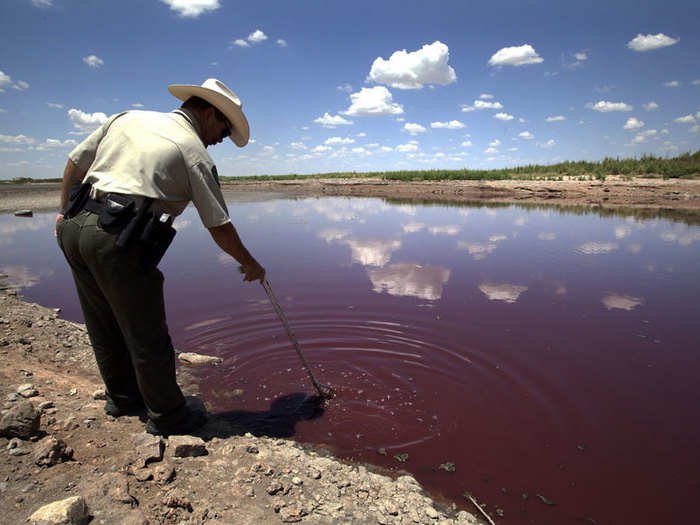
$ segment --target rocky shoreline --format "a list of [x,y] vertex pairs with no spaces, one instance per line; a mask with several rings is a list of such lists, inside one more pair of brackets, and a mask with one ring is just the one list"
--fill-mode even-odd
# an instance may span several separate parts
[[273,523],[483,524],[487,522],[454,505],[439,504],[428,496],[413,477],[404,473],[394,478],[373,471],[366,466],[344,463],[321,451],[310,449],[290,440],[246,434],[229,421],[213,415],[203,429],[192,436],[174,436],[164,439],[144,433],[143,416],[108,417],[103,411],[104,396],[84,326],[61,319],[57,310],[22,301],[12,289],[0,291],[0,352],[3,364],[0,386],[2,413],[0,423],[0,504],[4,510],[4,523],[57,524],[61,523],[152,524],[210,523],[214,524]]

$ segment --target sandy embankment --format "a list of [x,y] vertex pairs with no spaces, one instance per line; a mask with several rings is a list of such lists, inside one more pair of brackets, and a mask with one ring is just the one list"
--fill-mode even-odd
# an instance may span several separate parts
[[[689,180],[652,178],[633,178],[628,180],[618,176],[608,176],[605,181],[580,181],[573,178],[560,181],[525,181],[517,180],[495,181],[462,181],[416,182],[386,181],[370,178],[348,179],[306,179],[286,181],[255,181],[225,182],[222,187],[227,196],[254,198],[256,194],[275,194],[280,197],[358,196],[455,202],[487,202],[549,204],[564,206],[580,206],[641,208],[686,210],[700,212],[700,179]],[[23,185],[0,184],[0,212],[14,211],[22,208],[41,210],[57,209],[60,197],[58,183],[36,183]]]

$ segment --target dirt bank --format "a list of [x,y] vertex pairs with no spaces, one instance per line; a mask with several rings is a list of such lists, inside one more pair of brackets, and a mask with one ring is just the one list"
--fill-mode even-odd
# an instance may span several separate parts
[[[429,200],[451,202],[486,202],[552,204],[567,206],[580,206],[646,208],[688,210],[700,212],[700,179],[696,180],[649,178],[635,178],[627,179],[617,176],[608,176],[605,181],[582,181],[566,177],[560,181],[533,180],[415,182],[385,181],[370,178],[346,179],[305,179],[286,181],[225,182],[222,186],[226,195],[255,199],[257,194],[277,194],[281,197],[353,196]],[[35,183],[31,184],[0,184],[0,213],[26,208],[37,210],[57,209],[59,202],[59,183]]]
[[[35,523],[64,523],[56,518],[43,522],[33,513],[50,503],[68,499],[75,519],[66,523],[81,523],[91,515],[92,523],[121,524],[218,523],[222,524],[300,522],[319,524],[354,523],[402,524],[407,523],[483,523],[466,511],[430,500],[413,477],[397,470],[392,477],[338,461],[321,451],[305,448],[291,440],[272,437],[264,432],[257,437],[247,431],[246,424],[229,415],[213,415],[196,437],[155,438],[144,433],[143,415],[112,418],[103,413],[103,394],[84,326],[60,319],[58,311],[19,300],[11,290],[0,291],[0,397],[3,409],[0,424],[0,505],[3,509],[2,523]],[[182,366],[179,380],[191,394],[195,388]]]
[[230,182],[224,184],[225,191],[246,192],[272,191],[307,196],[354,196],[433,200],[451,202],[488,202],[575,205],[590,205],[608,207],[626,207],[700,210],[700,180],[690,180],[650,178],[640,178],[624,179],[618,176],[608,176],[605,181],[582,181],[566,177],[560,181],[531,180],[414,182],[384,181],[377,179],[314,179],[290,181]]

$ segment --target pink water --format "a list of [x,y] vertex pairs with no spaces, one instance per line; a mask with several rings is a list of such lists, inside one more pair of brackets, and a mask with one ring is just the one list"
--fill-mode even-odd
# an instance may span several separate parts
[[[320,417],[311,418],[298,402],[314,390],[260,284],[241,283],[233,261],[220,256],[192,209],[178,219],[181,229],[163,264],[169,322],[177,349],[221,356],[225,363],[199,372],[200,391],[211,408],[254,432],[284,436],[329,448],[341,457],[410,472],[432,493],[473,511],[462,495],[466,490],[485,503],[496,523],[691,523],[700,469],[700,423],[695,415],[700,398],[699,309],[700,226],[667,220],[563,213],[554,209],[463,207],[393,204],[377,199],[325,199],[230,202],[232,217],[248,246],[267,268],[269,280],[319,381],[332,385],[338,393]],[[50,218],[38,217],[32,230],[15,217],[0,217],[0,270],[24,285],[22,292],[28,299],[64,308],[64,317],[81,319],[68,273],[49,234]],[[448,462],[455,463],[455,473],[438,468]],[[394,458],[408,453],[405,463]]]

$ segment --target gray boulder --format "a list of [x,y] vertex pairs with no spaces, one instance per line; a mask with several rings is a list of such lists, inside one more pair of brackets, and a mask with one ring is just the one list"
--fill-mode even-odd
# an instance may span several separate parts
[[0,421],[0,436],[4,436],[9,438],[16,437],[27,439],[37,434],[39,430],[40,420],[40,413],[36,410],[31,402],[22,399],[10,408]]

